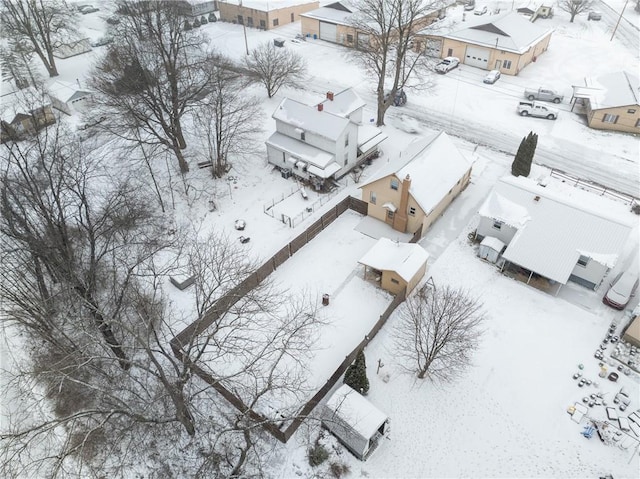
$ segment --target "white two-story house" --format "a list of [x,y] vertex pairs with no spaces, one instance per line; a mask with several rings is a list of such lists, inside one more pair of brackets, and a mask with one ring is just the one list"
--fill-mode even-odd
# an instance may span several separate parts
[[322,102],[312,106],[287,98],[282,101],[272,116],[276,122],[276,130],[266,142],[268,162],[282,171],[283,176],[288,177],[292,175],[303,181],[307,181],[317,189],[323,189],[331,180],[340,178],[377,150],[377,147],[386,137],[379,129],[369,125],[363,125],[363,110],[365,103],[351,88],[336,94],[328,92]]

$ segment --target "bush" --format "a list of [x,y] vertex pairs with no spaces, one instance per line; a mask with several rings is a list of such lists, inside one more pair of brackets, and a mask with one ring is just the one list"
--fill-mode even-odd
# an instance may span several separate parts
[[204,16],[203,15],[200,19],[201,26],[202,25],[204,25],[208,23],[208,21],[206,17]]
[[185,21],[184,26],[184,30],[187,31],[191,30],[192,28],[191,24],[187,21]]
[[329,474],[336,479],[340,479],[344,475],[348,474],[351,471],[348,465],[343,463],[331,462],[329,468]]
[[326,461],[329,457],[329,453],[325,447],[318,442],[316,442],[315,445],[308,450],[308,458],[309,464],[313,467],[319,466]]
[[348,385],[361,394],[366,395],[369,389],[369,382],[366,373],[366,359],[363,351],[361,349],[358,353],[354,362],[347,370],[344,377],[344,383]]
[[212,23],[217,21],[217,18],[214,13],[210,13],[208,17],[208,21],[211,23]]
[[194,19],[193,23],[193,27],[196,28],[200,27],[200,23],[198,19],[196,19],[198,18]]

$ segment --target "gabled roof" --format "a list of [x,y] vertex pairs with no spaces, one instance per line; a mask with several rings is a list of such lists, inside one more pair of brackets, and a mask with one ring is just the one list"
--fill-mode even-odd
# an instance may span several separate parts
[[401,181],[409,174],[411,181],[410,194],[426,214],[430,213],[433,208],[439,203],[466,173],[471,167],[471,162],[465,158],[445,132],[440,132],[413,141],[401,154],[402,162],[398,163],[392,163],[365,183],[361,187],[393,174]]
[[356,11],[353,7],[346,2],[336,2],[305,13],[302,13],[301,16],[331,23],[343,25],[350,25],[352,16]]
[[[0,117],[6,122],[11,123],[16,120],[16,116],[20,114],[30,116],[32,110],[52,105],[47,95],[31,86],[0,97]],[[17,121],[21,121],[18,117]]]
[[272,116],[276,120],[278,120],[307,132],[311,132],[335,141],[344,131],[350,122],[350,120],[326,111],[318,111],[317,106],[309,106],[291,99],[285,98],[276,109]]
[[420,245],[413,243],[402,243],[393,241],[384,237],[379,239],[376,243],[359,261],[359,263],[381,271],[394,271],[404,280],[409,282],[424,264],[428,261],[429,255]]
[[56,80],[47,86],[47,91],[58,99],[64,102],[68,102],[92,94],[88,89],[82,89],[76,84],[60,80]]
[[326,404],[326,408],[347,424],[363,438],[370,439],[388,418],[388,417],[374,406],[364,397],[346,384],[343,384],[331,397]]
[[490,195],[480,209],[481,216],[498,219],[512,216],[511,224],[519,229],[502,255],[505,259],[565,285],[581,254],[596,261],[609,267],[613,267],[632,229],[632,224],[623,216],[624,206],[602,197],[576,189],[564,194],[545,187],[528,178],[507,176],[499,180]]
[[484,18],[470,20],[466,28],[444,35],[445,38],[483,46],[521,54],[526,52],[530,47],[552,33],[551,29],[545,28],[531,22],[515,12],[508,12],[503,14],[495,15]]
[[626,106],[640,106],[640,86],[639,77],[627,71],[620,71],[611,73],[595,78],[585,78],[585,83],[587,90],[578,87],[583,94],[589,98],[593,110]]
[[351,87],[333,95],[333,101],[327,98],[322,102],[324,111],[346,118],[358,109],[364,107],[366,103],[362,99]]

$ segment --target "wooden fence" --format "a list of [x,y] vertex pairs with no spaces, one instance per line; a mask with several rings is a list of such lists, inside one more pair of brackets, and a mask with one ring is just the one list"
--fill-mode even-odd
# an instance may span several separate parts
[[368,209],[368,203],[364,201],[348,196],[270,258],[253,273],[217,300],[215,304],[203,315],[175,336],[170,343],[175,356],[189,366],[190,370],[215,389],[231,404],[242,413],[246,413],[249,417],[282,442],[286,442],[295,432],[305,419],[341,377],[360,351],[373,339],[399,304],[404,301],[406,290],[401,291],[390,304],[370,331],[345,359],[327,381],[323,387],[304,405],[288,427],[284,431],[260,414],[251,409],[237,396],[223,386],[219,380],[196,364],[191,363],[187,352],[191,349],[196,338],[214,323],[218,318],[286,261],[348,209],[351,209],[366,216]]

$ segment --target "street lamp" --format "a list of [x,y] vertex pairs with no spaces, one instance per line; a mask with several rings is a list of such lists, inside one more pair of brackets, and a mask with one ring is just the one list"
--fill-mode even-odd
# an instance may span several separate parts
[[627,5],[629,0],[626,0],[619,17],[613,31],[610,41],[612,41],[619,25],[623,15],[623,13]]

